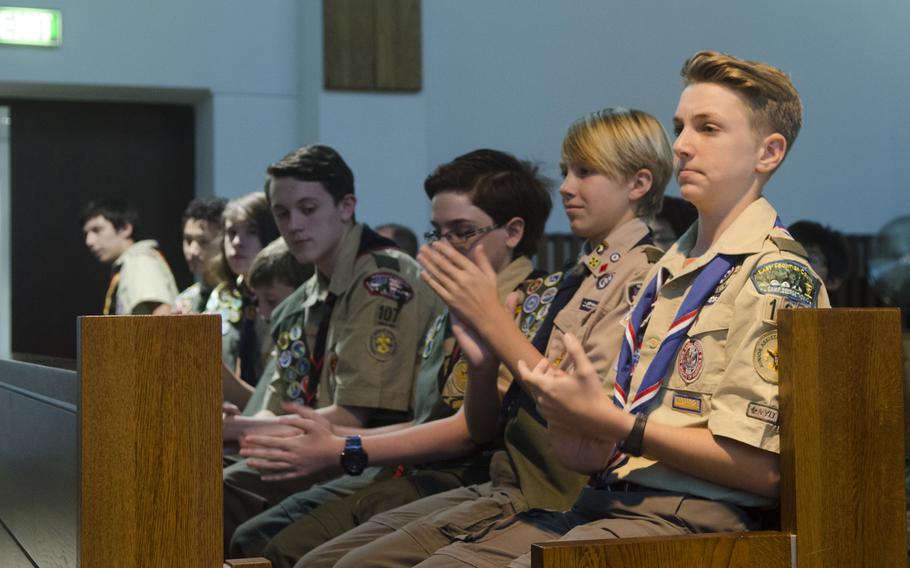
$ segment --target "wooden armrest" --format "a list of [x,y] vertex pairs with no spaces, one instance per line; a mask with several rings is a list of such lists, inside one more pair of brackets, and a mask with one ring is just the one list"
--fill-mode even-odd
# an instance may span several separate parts
[[224,568],[271,568],[272,566],[270,561],[264,558],[256,557],[257,558],[237,559],[230,559],[224,561]]
[[759,566],[766,568],[790,568],[795,550],[795,535],[772,531],[698,534],[673,537],[644,537],[638,538],[568,541],[552,541],[533,544],[531,550],[533,568],[593,567],[602,568],[656,568],[684,566],[688,568],[752,568]]

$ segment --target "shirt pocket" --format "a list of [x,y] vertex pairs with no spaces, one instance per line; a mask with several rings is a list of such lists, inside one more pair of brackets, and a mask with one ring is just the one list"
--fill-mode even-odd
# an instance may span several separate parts
[[667,386],[671,389],[711,395],[723,377],[726,366],[725,346],[733,315],[733,305],[716,303],[704,307],[694,323],[689,329],[671,364],[670,379]]

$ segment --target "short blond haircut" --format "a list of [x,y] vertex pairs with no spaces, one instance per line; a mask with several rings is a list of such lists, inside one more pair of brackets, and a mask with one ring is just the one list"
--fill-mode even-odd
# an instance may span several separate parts
[[666,131],[656,118],[643,111],[616,107],[596,111],[578,120],[571,125],[563,141],[562,150],[562,160],[565,165],[573,163],[583,164],[616,181],[626,181],[643,168],[652,174],[652,186],[645,196],[640,199],[634,208],[638,217],[650,217],[660,211],[664,192],[672,173],[673,155]]
[[696,83],[714,83],[726,87],[743,96],[751,110],[753,130],[763,135],[778,133],[784,137],[787,143],[787,154],[793,146],[800,130],[802,122],[802,104],[799,94],[787,74],[775,67],[764,63],[740,59],[724,53],[709,51],[702,51],[694,55],[684,63],[681,73],[686,86]]

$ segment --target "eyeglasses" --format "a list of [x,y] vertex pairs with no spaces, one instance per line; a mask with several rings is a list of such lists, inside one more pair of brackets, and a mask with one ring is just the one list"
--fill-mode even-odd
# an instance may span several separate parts
[[436,230],[424,233],[424,239],[430,244],[442,239],[446,239],[451,245],[461,245],[475,237],[478,237],[501,227],[501,224],[494,224],[489,226],[475,229],[458,230],[442,233]]

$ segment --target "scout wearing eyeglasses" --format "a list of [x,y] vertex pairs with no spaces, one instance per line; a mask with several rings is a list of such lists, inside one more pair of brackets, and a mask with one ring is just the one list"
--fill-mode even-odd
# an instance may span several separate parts
[[[535,282],[520,308],[522,322],[542,321],[532,343],[502,323],[507,318],[486,286],[481,285],[488,268],[468,262],[443,243],[424,248],[418,258],[425,267],[428,280],[457,316],[472,328],[476,337],[463,346],[466,353],[488,349],[496,354],[474,361],[465,404],[471,435],[478,442],[489,442],[503,435],[506,450],[493,455],[490,483],[449,491],[378,516],[304,557],[300,565],[323,566],[329,563],[311,562],[323,549],[348,547],[336,566],[381,565],[413,565],[459,541],[473,541],[518,512],[533,508],[562,510],[572,502],[587,478],[562,466],[547,436],[547,427],[530,398],[517,383],[512,385],[500,408],[495,381],[487,370],[491,361],[515,368],[520,359],[538,360],[543,353],[556,360],[565,353],[563,338],[568,332],[585,337],[601,371],[606,373],[615,355],[621,332],[618,321],[630,309],[630,300],[659,252],[651,243],[644,219],[658,208],[671,171],[671,152],[666,133],[654,117],[635,110],[607,109],[582,118],[571,127],[563,143],[562,167],[566,176],[559,191],[573,232],[589,242],[577,265]],[[367,535],[375,541],[351,551],[351,547],[363,544]]]
[[[398,250],[394,243],[355,221],[355,199],[352,173],[340,155],[330,147],[313,145],[292,152],[267,169],[266,194],[282,237],[299,263],[315,265],[316,273],[273,312],[272,335],[277,349],[277,369],[265,396],[264,407],[276,411],[285,400],[313,407],[329,422],[344,427],[376,426],[404,421],[409,417],[412,390],[418,367],[420,342],[442,308],[440,301],[418,278],[419,267],[413,259]],[[262,482],[258,472],[241,463],[224,470],[225,525],[225,550],[236,526],[295,492],[308,488],[315,479],[299,478],[284,482]],[[369,483],[367,476],[355,480],[361,484]]]
[[[421,369],[414,390],[414,427],[390,432],[367,430],[361,432],[362,464],[385,465],[382,476],[395,478],[380,481],[343,499],[328,501],[335,480],[293,496],[237,528],[230,553],[235,557],[266,556],[276,567],[291,566],[310,550],[377,514],[414,500],[459,486],[485,482],[489,479],[489,455],[471,441],[461,406],[469,379],[467,363],[454,339],[449,313],[440,315],[423,344]],[[473,259],[481,243],[494,268],[496,293],[501,303],[514,291],[522,301],[528,288],[541,281],[529,258],[535,253],[552,205],[546,181],[534,165],[497,150],[483,149],[468,153],[440,166],[425,179],[424,188],[432,203],[433,233],[427,235],[428,240],[446,238],[461,254]],[[272,448],[284,451],[284,458],[299,467],[298,471],[332,469],[339,472],[339,460],[348,473],[348,455],[338,460],[346,443],[345,436],[323,430],[313,424],[301,423],[308,437],[299,442],[280,437],[249,436],[244,442],[244,452],[251,457],[249,463],[267,473],[286,466],[264,459],[252,459],[260,455],[267,458]],[[525,332],[533,335],[540,320]],[[331,562],[322,558],[315,563]]]
[[699,219],[651,270],[628,318],[616,371],[604,378],[590,364],[581,345],[569,337],[565,342],[575,369],[568,374],[537,361],[533,370],[522,364],[522,378],[536,398],[540,411],[557,430],[584,433],[573,453],[560,454],[569,467],[592,474],[591,481],[567,513],[537,511],[521,514],[507,527],[489,532],[481,542],[450,546],[443,564],[530,566],[530,545],[543,540],[651,536],[758,529],[761,509],[775,505],[779,491],[779,453],[777,365],[777,311],[783,307],[828,307],[825,286],[810,268],[803,248],[791,239],[761,190],[794,143],[801,121],[801,101],[789,78],[777,68],[712,52],[700,52],[683,65],[684,88],[674,117],[676,169],[682,196],[698,208]]

